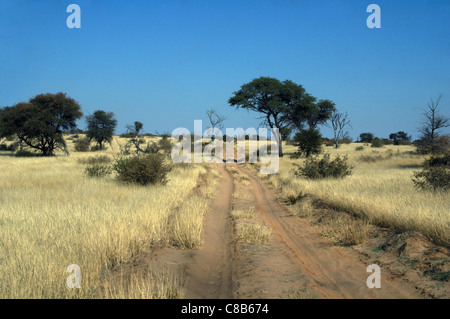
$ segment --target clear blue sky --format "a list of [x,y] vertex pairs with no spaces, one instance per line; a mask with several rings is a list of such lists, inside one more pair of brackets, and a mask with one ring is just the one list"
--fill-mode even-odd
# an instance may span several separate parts
[[[119,123],[117,133],[123,132],[127,123],[142,121],[146,132],[170,132],[177,127],[193,128],[194,119],[206,120],[205,109],[213,107],[227,116],[226,127],[258,127],[258,114],[231,108],[226,101],[243,84],[259,76],[271,76],[282,80],[289,79],[304,86],[307,91],[318,98],[334,100],[339,110],[348,112],[352,122],[351,136],[355,138],[362,132],[372,132],[384,138],[392,132],[403,130],[417,138],[422,111],[431,97],[443,94],[441,112],[450,116],[450,0],[366,1],[235,0],[125,1],[97,0],[0,0],[0,106],[12,105],[40,93],[64,91],[80,103],[85,114],[101,109],[115,112]],[[81,29],[70,29],[66,27],[67,7],[71,2],[81,6]],[[376,2],[381,8],[381,29],[370,29],[366,26],[367,6]],[[323,127],[324,136],[331,136],[331,131]]]

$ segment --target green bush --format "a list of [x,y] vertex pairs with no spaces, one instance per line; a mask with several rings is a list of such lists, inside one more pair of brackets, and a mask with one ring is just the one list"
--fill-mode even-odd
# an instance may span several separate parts
[[311,179],[336,178],[343,178],[346,176],[350,175],[353,167],[348,165],[348,157],[346,156],[342,158],[338,155],[334,160],[331,160],[329,154],[326,154],[320,159],[317,157],[308,158],[305,162],[303,167],[299,165],[293,164],[298,167],[294,170],[294,174],[298,176],[302,176]]
[[321,152],[322,146],[322,137],[318,129],[311,128],[307,130],[302,130],[295,134],[294,139],[295,145],[297,145],[299,149],[298,150],[299,154],[303,154],[307,157],[313,154],[317,154]]
[[434,155],[425,161],[422,171],[414,172],[414,176],[412,180],[416,188],[424,190],[441,191],[446,191],[450,190],[450,153],[445,155]]
[[142,185],[154,184],[158,183],[165,184],[167,181],[167,174],[172,170],[172,166],[164,163],[164,156],[160,154],[140,154],[132,156],[123,156],[116,159],[112,169],[117,172],[117,179],[127,183],[134,183]]
[[75,145],[75,151],[80,152],[85,152],[89,151],[89,143],[90,145],[89,139],[85,138],[80,138],[78,139],[73,141]]
[[91,164],[84,170],[85,174],[86,174],[90,177],[104,177],[110,175],[112,172],[112,170],[110,166],[109,165],[99,164]]
[[357,146],[355,149],[355,151],[363,151],[365,149],[364,146]]
[[383,145],[384,145],[382,140],[380,138],[377,138],[373,139],[373,140],[371,144],[371,147],[378,148],[383,147]]

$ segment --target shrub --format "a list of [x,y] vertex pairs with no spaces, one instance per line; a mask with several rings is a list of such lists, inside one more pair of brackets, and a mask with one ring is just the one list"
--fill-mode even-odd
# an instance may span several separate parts
[[301,191],[296,195],[290,194],[287,197],[287,201],[289,205],[293,205],[297,203],[297,202],[302,200],[305,196]]
[[371,144],[371,147],[378,148],[383,147],[383,145],[384,145],[382,140],[380,138],[377,138],[373,139],[373,140]]
[[365,149],[364,146],[357,146],[355,149],[355,151],[363,151]]
[[143,150],[144,153],[155,154],[157,154],[159,152],[159,148],[157,144],[155,142],[147,143],[147,147]]
[[91,147],[91,151],[94,151],[107,150],[107,146],[105,145],[100,146],[98,143],[97,145],[95,145]]
[[424,162],[424,166],[422,170],[418,172],[414,172],[414,177],[412,180],[416,188],[424,190],[443,191],[448,191],[450,188],[450,153],[445,155],[434,155]]
[[346,155],[343,159],[338,155],[334,160],[330,160],[330,154],[325,154],[320,160],[318,157],[308,158],[305,162],[303,167],[299,166],[301,165],[294,164],[298,168],[293,172],[298,176],[303,176],[310,179],[335,178],[342,178],[346,176],[350,175],[353,167],[348,165],[348,158]]
[[168,137],[163,137],[162,139],[158,141],[158,148],[166,153],[168,153],[170,154],[172,148],[172,144]]
[[351,137],[347,136],[346,136],[341,139],[339,139],[339,144],[350,144],[354,141],[353,140]]
[[75,144],[75,151],[80,152],[85,152],[89,151],[89,143],[90,145],[89,139],[85,138],[81,138],[73,141]]
[[110,166],[109,165],[99,164],[91,164],[84,170],[85,174],[86,174],[90,177],[104,177],[110,175],[112,172],[112,170]]
[[414,142],[416,149],[417,153],[422,154],[431,154],[429,153],[438,154],[445,154],[449,152],[450,152],[450,135],[445,135],[434,138],[436,139],[432,143],[429,139],[423,138]]
[[158,183],[165,184],[167,181],[166,177],[172,168],[172,166],[164,163],[164,157],[160,154],[140,154],[129,157],[118,157],[113,165],[113,170],[117,172],[117,179],[127,183],[136,183],[142,185],[153,184]]

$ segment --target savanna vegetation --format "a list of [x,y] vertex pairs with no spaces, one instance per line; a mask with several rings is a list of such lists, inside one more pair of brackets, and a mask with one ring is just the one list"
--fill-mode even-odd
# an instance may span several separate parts
[[[214,192],[214,183],[217,173],[213,167],[200,165],[175,165],[165,176],[164,183],[154,183],[144,187],[135,183],[123,183],[118,172],[108,170],[117,160],[120,167],[120,149],[127,142],[117,137],[112,137],[109,149],[95,152],[76,152],[73,135],[65,135],[70,156],[35,157],[19,158],[10,156],[8,152],[1,152],[0,157],[0,298],[166,298],[183,297],[183,287],[181,279],[167,269],[149,269],[145,276],[152,281],[133,278],[126,288],[109,279],[109,273],[115,266],[142,252],[157,246],[172,246],[182,248],[198,248],[202,242],[203,217],[207,209],[206,201]],[[83,289],[67,289],[66,280],[70,274],[65,271],[70,264],[80,265]],[[208,188],[201,192],[194,192],[199,176],[207,173]],[[157,158],[157,165],[165,165],[161,161],[168,162],[166,157]],[[85,173],[89,167],[98,169],[95,173]],[[156,143],[162,138],[148,138]],[[77,139],[83,139],[84,135],[79,135]]]

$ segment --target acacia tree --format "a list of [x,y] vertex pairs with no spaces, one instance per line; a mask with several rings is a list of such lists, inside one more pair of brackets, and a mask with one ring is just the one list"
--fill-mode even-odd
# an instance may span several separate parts
[[440,130],[450,126],[450,118],[446,116],[439,114],[438,107],[441,100],[442,95],[440,95],[435,102],[431,97],[431,100],[428,104],[428,108],[423,114],[425,118],[423,125],[419,130],[422,135],[419,142],[419,150],[423,153],[434,153],[439,152],[441,147],[437,142],[440,135]]
[[232,97],[228,101],[230,105],[237,108],[241,108],[257,112],[262,114],[262,118],[267,125],[272,129],[272,133],[278,134],[275,137],[278,143],[279,155],[281,158],[283,156],[282,145],[282,137],[280,133],[276,133],[275,129],[281,130],[283,127],[287,127],[290,123],[289,116],[289,110],[296,107],[301,108],[301,104],[305,102],[304,100],[312,97],[307,95],[303,87],[289,80],[286,80],[282,82],[277,79],[269,77],[260,77],[246,84],[242,85],[239,91],[234,92]]
[[330,100],[326,99],[324,100],[320,100],[316,103],[312,105],[312,106],[305,115],[305,119],[310,129],[315,129],[319,125],[325,124],[331,117],[334,111],[336,113],[335,103]]
[[393,141],[394,145],[405,144],[409,144],[411,139],[411,136],[410,136],[406,133],[404,131],[400,131],[396,133],[392,133],[389,135],[389,139],[390,139]]
[[369,132],[365,133],[361,133],[359,137],[359,141],[363,143],[372,143],[372,142],[375,138],[374,134]]
[[0,117],[0,134],[3,136],[16,136],[20,142],[31,148],[38,150],[45,156],[53,156],[56,149],[61,149],[68,154],[66,144],[62,134],[63,131],[76,128],[76,120],[82,117],[81,107],[75,100],[60,92],[55,94],[40,94],[30,99],[28,103],[20,103],[8,108],[4,108]]
[[114,116],[114,112],[106,112],[102,110],[97,110],[91,115],[86,116],[87,130],[87,136],[90,142],[93,138],[98,144],[100,149],[104,147],[103,143],[106,142],[110,143],[116,127],[117,121]]
[[348,114],[347,112],[343,113],[340,113],[336,111],[334,111],[331,116],[330,120],[334,135],[334,138],[335,148],[339,148],[339,140],[343,139],[346,136],[347,132],[345,131],[345,127],[350,126],[350,121],[348,118]]
[[213,132],[211,137],[213,141],[215,138],[214,133],[216,128],[220,130],[224,129],[223,128],[223,123],[226,119],[226,117],[218,113],[215,109],[211,108],[206,111],[207,116],[211,126],[212,132]]

